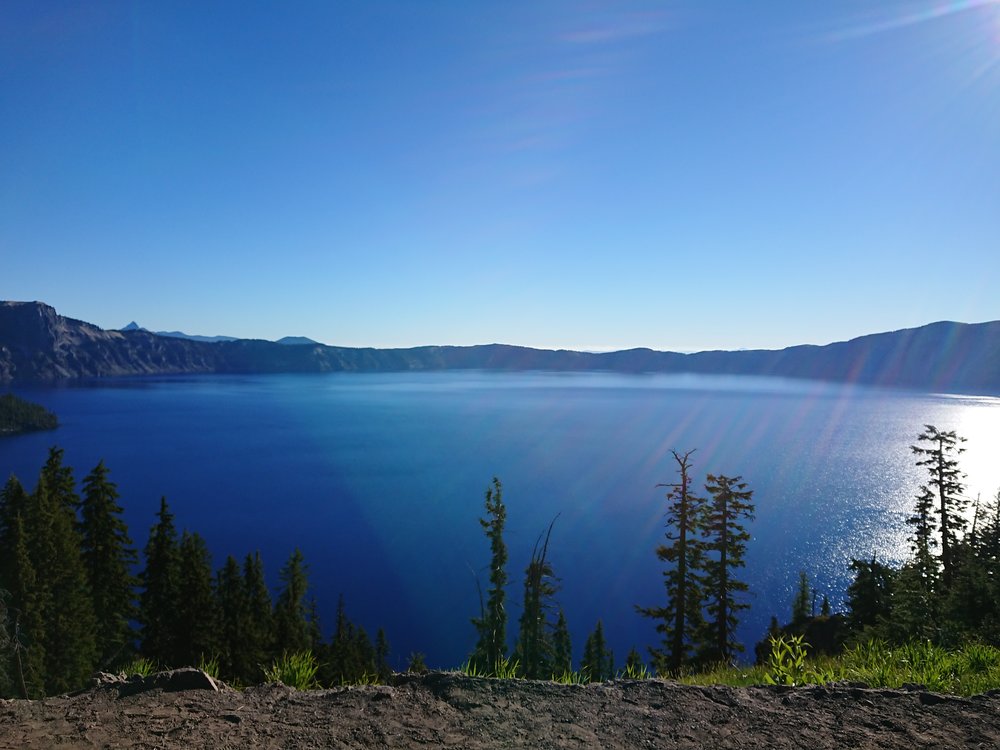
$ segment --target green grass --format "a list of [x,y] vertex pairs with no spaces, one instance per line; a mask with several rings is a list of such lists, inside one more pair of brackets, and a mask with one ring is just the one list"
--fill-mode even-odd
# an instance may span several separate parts
[[316,658],[310,651],[286,653],[274,661],[270,667],[264,670],[265,682],[280,682],[288,686],[301,690],[313,689],[319,687],[316,677],[319,666]]
[[809,657],[807,643],[799,642],[800,649],[788,641],[774,651],[767,665],[751,667],[721,667],[681,677],[679,681],[688,684],[742,686],[769,684],[798,685],[822,684],[845,681],[862,682],[874,688],[899,688],[907,684],[923,685],[930,691],[969,696],[1000,688],[1000,649],[991,646],[975,643],[949,650],[926,642],[915,642],[899,646],[892,646],[882,641],[876,640],[856,645],[837,657]]
[[128,677],[134,676],[147,677],[159,670],[156,662],[147,658],[137,658],[122,666],[121,671]]
[[217,654],[208,659],[203,655],[199,658],[198,669],[204,672],[217,681],[219,679],[220,665],[220,660]]
[[[905,685],[921,685],[930,691],[968,696],[1000,689],[1000,649],[980,643],[971,643],[956,649],[945,649],[927,642],[914,642],[895,647],[877,639],[852,646],[839,656],[811,656],[809,644],[800,636],[774,640],[771,656],[766,664],[753,666],[718,665],[672,678],[684,684],[705,686],[718,685],[737,687],[768,685],[821,685],[833,682],[860,682],[874,688],[900,688]],[[482,670],[468,661],[459,669],[468,676],[513,679],[518,677],[518,662],[504,659],[493,671]],[[641,680],[655,677],[646,666],[622,669],[617,675],[619,679]],[[553,682],[569,685],[587,683],[586,677],[578,671],[552,676]]]

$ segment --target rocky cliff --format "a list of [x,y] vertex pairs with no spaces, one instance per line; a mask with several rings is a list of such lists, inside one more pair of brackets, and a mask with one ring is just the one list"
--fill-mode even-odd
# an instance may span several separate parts
[[718,351],[685,354],[639,349],[605,353],[542,350],[497,344],[464,347],[432,346],[403,349],[352,348],[317,345],[286,346],[279,343],[247,339],[207,342],[161,336],[142,330],[107,331],[82,321],[61,317],[52,307],[39,302],[0,302],[0,382],[50,382],[69,379],[151,374],[441,370],[450,369],[652,372],[781,376],[966,393],[1000,393],[1000,321],[976,324],[941,322],[917,328],[871,335],[824,346],[797,346],[780,350]]

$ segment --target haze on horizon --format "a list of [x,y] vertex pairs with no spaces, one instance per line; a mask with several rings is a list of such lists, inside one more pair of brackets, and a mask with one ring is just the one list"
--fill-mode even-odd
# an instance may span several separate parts
[[799,3],[722,1],[493,3],[89,3],[8,1],[0,14],[0,299],[42,300],[65,315],[114,329],[134,320],[148,329],[275,339],[292,334],[345,346],[506,343],[544,348],[702,350],[818,344],[943,320],[975,322],[1000,319],[1000,0]]

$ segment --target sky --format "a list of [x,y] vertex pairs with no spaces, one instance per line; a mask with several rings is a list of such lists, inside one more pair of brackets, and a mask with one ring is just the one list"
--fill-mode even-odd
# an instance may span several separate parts
[[602,2],[518,1],[106,2],[4,0],[0,5],[0,299],[45,301],[65,315],[115,329],[133,320],[150,329],[273,339],[292,334],[344,346],[506,343],[545,348],[703,350],[818,344],[943,320],[978,322],[1000,319],[1000,1],[927,2],[923,0]]

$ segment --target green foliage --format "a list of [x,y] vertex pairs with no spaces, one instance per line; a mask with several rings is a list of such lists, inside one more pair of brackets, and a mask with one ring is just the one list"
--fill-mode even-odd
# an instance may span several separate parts
[[277,651],[303,652],[309,649],[313,643],[309,621],[306,596],[308,588],[307,570],[302,552],[296,548],[281,571],[280,576],[283,586],[276,603],[274,613]]
[[811,617],[811,609],[812,589],[810,585],[809,578],[805,571],[800,571],[798,585],[792,604],[791,621],[793,625],[801,625]]
[[221,663],[219,655],[215,655],[206,658],[203,654],[197,661],[197,668],[204,672],[214,679],[220,679],[221,672],[220,667]]
[[[523,667],[515,657],[503,657],[495,663],[492,669],[487,669],[470,659],[463,663],[459,670],[464,675],[472,677],[503,679],[507,680],[523,678]],[[425,667],[422,671],[426,671]]]
[[634,680],[643,680],[652,678],[652,674],[645,663],[643,663],[642,658],[638,650],[633,647],[630,651],[626,659],[626,663],[624,668],[618,675],[620,678]]
[[9,668],[13,660],[13,642],[9,629],[10,625],[8,609],[8,603],[9,594],[0,588],[0,696],[13,695],[13,685]]
[[[323,648],[323,664],[321,668],[321,679],[326,685],[361,684],[380,674],[376,652],[364,628],[356,625],[347,617],[343,595],[338,602],[335,630],[329,646]],[[387,643],[383,645],[387,654]]]
[[313,689],[319,686],[316,677],[319,667],[318,661],[311,651],[303,651],[290,653],[286,652],[272,662],[271,666],[263,671],[266,682],[280,682],[288,686],[301,690]]
[[31,607],[38,613],[34,618],[26,618],[22,625],[29,648],[44,650],[44,682],[46,694],[64,693],[83,686],[97,664],[95,615],[81,553],[82,542],[77,523],[76,510],[78,503],[72,469],[62,464],[62,450],[52,447],[35,490],[30,496],[23,527],[28,556],[36,577]]
[[0,395],[0,434],[42,430],[51,430],[59,426],[57,416],[40,405],[32,403],[11,394]]
[[567,670],[567,671],[556,673],[552,676],[552,681],[560,684],[571,685],[579,685],[584,684],[588,681],[585,675],[578,671]]
[[266,584],[263,563],[260,553],[256,552],[252,555],[248,554],[245,559],[243,569],[243,582],[248,610],[244,643],[238,663],[242,666],[239,675],[241,679],[249,683],[256,682],[262,677],[261,666],[270,660],[272,652],[272,645],[275,639],[275,625],[270,592]]
[[96,621],[97,652],[101,667],[106,668],[117,661],[122,661],[130,655],[135,635],[130,624],[136,613],[134,601],[134,589],[137,582],[131,571],[138,557],[121,516],[123,509],[117,502],[119,496],[116,485],[108,478],[109,471],[102,461],[85,477],[80,508],[82,543],[82,556],[91,593]]
[[203,538],[197,533],[185,531],[182,535],[179,547],[179,597],[175,606],[174,631],[174,666],[193,666],[206,654],[216,653],[219,649],[217,634],[219,629],[216,597],[213,587],[213,578],[210,553]]
[[251,628],[250,621],[249,598],[245,589],[239,562],[230,554],[221,570],[217,572],[214,592],[218,617],[218,657],[220,668],[229,678],[244,682],[252,680],[256,674],[254,657],[249,653],[248,640]]
[[765,681],[769,684],[786,685],[800,685],[808,681],[808,672],[806,666],[806,661],[808,645],[800,634],[787,638],[779,636],[770,640],[771,652],[766,665]]
[[594,630],[588,638],[586,642],[580,670],[589,682],[601,682],[611,679],[614,675],[614,659],[613,654],[607,647],[602,621],[598,620]]
[[751,538],[744,525],[745,521],[752,520],[754,509],[752,501],[753,492],[741,478],[708,474],[706,487],[710,500],[706,509],[703,531],[705,537],[704,580],[705,592],[708,598],[706,622],[699,657],[702,662],[728,662],[745,649],[734,636],[738,622],[737,613],[750,606],[737,597],[748,590],[747,584],[734,577],[737,569],[743,567],[747,541]]
[[153,660],[146,657],[136,657],[121,667],[121,672],[128,676],[135,676],[146,677],[151,675],[158,671],[158,664]]
[[563,611],[560,607],[558,617],[552,635],[553,658],[552,663],[552,673],[557,675],[566,674],[572,672],[572,644],[567,622]]
[[376,672],[380,680],[384,682],[391,678],[392,672],[389,663],[390,644],[383,628],[379,628],[377,632],[375,646],[375,666]]
[[553,672],[554,648],[547,621],[548,613],[552,607],[551,600],[557,590],[552,567],[547,558],[548,547],[554,522],[548,528],[543,544],[541,537],[537,541],[525,573],[524,602],[515,654],[521,666],[523,676],[529,679],[542,679]]
[[470,659],[480,668],[490,669],[506,657],[506,629],[505,588],[507,581],[506,569],[508,554],[503,535],[506,519],[506,509],[502,497],[502,486],[499,478],[493,477],[492,486],[485,491],[485,518],[479,519],[491,546],[490,585],[486,602],[480,601],[480,616],[471,620],[478,633],[478,642]]
[[650,649],[658,672],[678,675],[684,667],[692,662],[694,652],[698,646],[703,623],[701,609],[703,596],[702,592],[703,546],[699,538],[706,502],[691,491],[690,461],[691,451],[681,454],[671,451],[678,467],[679,483],[657,485],[668,487],[665,537],[668,543],[659,546],[656,551],[657,558],[668,566],[663,574],[666,591],[666,605],[659,607],[635,607],[639,614],[657,620],[656,630],[663,636],[662,649]]
[[139,603],[139,620],[141,624],[141,651],[143,655],[165,665],[177,666],[177,607],[181,594],[180,569],[180,552],[173,516],[164,497],[161,501],[157,515],[158,521],[151,530],[144,552],[145,567],[140,576],[142,587]]
[[421,652],[412,652],[409,656],[405,672],[412,674],[426,674],[429,670],[426,664],[425,655]]
[[879,562],[873,557],[871,562],[851,559],[850,570],[854,572],[854,577],[847,591],[848,605],[848,622],[851,629],[856,633],[879,626],[889,618],[891,611],[891,604],[893,587],[897,572],[892,568]]
[[500,679],[508,680],[518,678],[521,674],[521,665],[517,659],[512,657],[501,657],[495,664],[491,676]]
[[929,423],[917,439],[918,443],[910,448],[917,458],[916,465],[928,469],[929,482],[922,487],[918,500],[918,511],[923,504],[934,505],[940,538],[941,552],[942,584],[946,590],[951,586],[956,570],[955,546],[967,526],[964,513],[968,506],[968,499],[963,496],[964,486],[961,481],[964,477],[959,468],[956,456],[965,451],[960,445],[966,441],[953,431],[941,431]]

